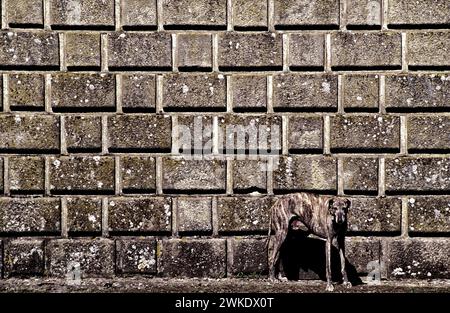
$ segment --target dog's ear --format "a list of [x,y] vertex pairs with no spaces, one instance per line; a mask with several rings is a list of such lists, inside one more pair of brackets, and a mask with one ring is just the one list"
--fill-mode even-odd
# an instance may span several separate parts
[[348,210],[351,206],[351,200],[347,198],[346,201],[346,207]]
[[334,213],[333,205],[334,203],[334,199],[330,199],[328,202],[328,209],[329,213],[333,215]]

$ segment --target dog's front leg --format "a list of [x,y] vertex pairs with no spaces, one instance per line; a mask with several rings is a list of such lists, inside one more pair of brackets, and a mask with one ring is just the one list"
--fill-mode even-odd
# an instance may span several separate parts
[[345,248],[345,238],[339,237],[337,239],[340,257],[341,265],[341,271],[343,278],[343,283],[344,287],[349,288],[353,285],[348,281],[348,278],[346,268]]
[[332,239],[330,238],[328,238],[326,242],[326,271],[327,285],[326,290],[329,291],[333,291],[334,289],[331,278],[331,249]]

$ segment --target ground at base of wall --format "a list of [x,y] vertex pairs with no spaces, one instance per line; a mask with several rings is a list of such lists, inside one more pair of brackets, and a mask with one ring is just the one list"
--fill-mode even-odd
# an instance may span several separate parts
[[[0,281],[0,292],[16,293],[29,292],[48,293],[85,292],[94,293],[98,292],[105,293],[143,293],[202,293],[206,292],[211,293],[314,293],[325,291],[325,282],[316,280],[291,281],[287,282],[271,282],[265,279],[172,279],[133,277],[134,278],[96,279],[83,279],[80,285],[67,285],[66,280],[56,279],[42,279],[37,278],[23,279],[8,279]],[[428,281],[418,280],[399,280],[397,281],[383,281],[378,285],[363,284],[347,289],[340,285],[335,285],[335,293],[439,293],[450,293],[450,280],[432,280]]]

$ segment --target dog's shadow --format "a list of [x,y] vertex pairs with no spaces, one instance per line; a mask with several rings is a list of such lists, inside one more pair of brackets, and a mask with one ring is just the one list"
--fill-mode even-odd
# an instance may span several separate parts
[[[281,263],[284,273],[289,280],[311,279],[318,278],[326,282],[326,268],[325,249],[326,241],[309,237],[301,230],[294,230],[290,229],[287,237],[281,248]],[[342,282],[342,277],[340,267],[339,250],[332,246],[331,251],[331,261],[332,281]],[[346,266],[348,278],[352,285],[359,285],[363,283],[359,276],[355,267],[346,258]]]

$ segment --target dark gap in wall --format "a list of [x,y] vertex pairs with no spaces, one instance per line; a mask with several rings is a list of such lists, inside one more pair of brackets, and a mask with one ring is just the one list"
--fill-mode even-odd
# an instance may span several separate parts
[[52,111],[58,113],[78,113],[97,112],[114,112],[116,111],[116,107],[100,107],[96,106],[98,107],[52,107]]
[[409,236],[414,237],[446,237],[450,236],[450,231],[438,232],[426,232],[414,231],[410,231],[408,232]]
[[307,72],[312,71],[324,71],[324,67],[322,66],[289,66],[289,69],[292,71],[303,71]]
[[219,229],[219,234],[225,236],[257,236],[255,235],[263,236],[267,236],[268,232],[269,226],[267,226],[267,230],[253,230],[241,231],[220,231]]
[[164,189],[163,187],[163,193],[170,194],[203,194],[207,195],[212,194],[221,194],[225,193],[225,189],[212,189],[208,190],[200,189]]
[[51,27],[52,30],[83,30],[104,31],[111,31],[115,30],[115,26],[113,25],[91,25],[87,24],[83,25],[70,25],[56,24],[52,24]]
[[386,107],[386,112],[391,113],[422,113],[420,112],[427,113],[441,113],[450,112],[450,106],[448,107]]
[[128,237],[133,236],[139,237],[144,236],[169,236],[172,234],[171,231],[121,231],[123,230],[117,231],[109,231],[110,236],[124,236]]
[[184,154],[189,156],[196,155],[209,155],[213,153],[212,150],[213,149],[186,149],[180,148],[178,151],[179,154]]
[[75,190],[77,189],[69,190],[62,190],[54,189],[56,190],[51,190],[51,194],[56,195],[114,195],[114,190]]
[[233,189],[233,193],[238,194],[248,194],[254,192],[258,192],[263,194],[267,193],[267,190],[265,188],[261,188],[251,187],[252,188],[240,189]]
[[99,66],[67,66],[67,70],[70,71],[100,71],[101,69],[101,67]]
[[344,189],[344,193],[347,195],[363,195],[372,196],[376,196],[378,195],[378,191],[373,190],[350,190]]
[[125,113],[155,113],[156,111],[157,110],[153,107],[123,107],[122,105],[122,111]]
[[166,24],[163,26],[165,30],[217,30],[226,30],[228,26],[224,25],[202,25],[182,24]]
[[267,150],[261,149],[262,150],[256,149],[228,149],[219,148],[219,154],[226,155],[224,156],[244,155],[272,155],[276,153],[278,155],[281,150],[282,149],[273,149],[275,150],[269,149],[265,149]]
[[171,152],[171,148],[145,148],[147,147],[139,148],[125,148],[109,147],[109,149],[108,149],[110,153],[169,153]]
[[178,68],[180,72],[210,72],[212,71],[212,67],[208,67],[194,66],[180,66]]
[[367,237],[371,236],[384,237],[388,237],[397,236],[401,235],[401,231],[354,231],[348,230],[346,234],[346,236],[363,236]]
[[288,152],[290,154],[322,154],[323,152],[323,148],[318,149],[312,148],[310,149],[289,149]]
[[172,67],[170,66],[109,66],[109,70],[112,71],[158,71],[156,72],[165,71],[172,71]]
[[361,25],[347,24],[346,28],[349,30],[381,30],[381,25]]
[[72,153],[98,153],[102,151],[102,149],[100,148],[67,148],[67,152]]
[[0,148],[0,153],[5,153],[24,154],[59,154],[61,150],[57,149],[24,149],[4,148]]
[[268,27],[266,26],[234,26],[234,30],[237,31],[268,31]]
[[411,71],[449,71],[450,69],[450,65],[409,65],[408,68]]
[[364,71],[391,70],[399,70],[401,69],[401,65],[389,65],[369,66],[348,65],[346,66],[333,66],[332,69],[334,71]]
[[325,112],[331,112],[336,113],[337,111],[337,106],[335,107],[285,107],[279,106],[281,107],[275,107],[273,108],[274,112],[291,112],[300,113],[305,112],[309,113],[318,112],[324,113]]
[[420,24],[408,24],[404,23],[406,24],[388,24],[388,28],[395,29],[419,29],[423,30],[428,29],[448,29],[450,28],[450,24],[441,23],[433,24],[426,24],[428,23]]
[[350,113],[377,113],[379,112],[379,108],[377,107],[372,108],[356,107],[348,107],[343,109],[345,110],[343,111]]
[[45,27],[44,26],[43,23],[8,23],[9,27],[12,28],[37,28],[41,29]]
[[0,231],[0,237],[5,237],[9,238],[14,237],[31,237],[56,236],[61,236],[61,231],[36,231],[16,232],[4,232]]
[[4,70],[7,71],[11,70],[30,71],[57,71],[61,68],[60,67],[59,65],[9,65],[4,64],[0,65],[0,71]]
[[404,196],[413,195],[450,195],[450,190],[408,190],[404,189],[406,190],[386,190],[386,195],[396,195],[394,196],[401,195],[406,195]]
[[157,25],[123,25],[122,27],[124,31],[156,31],[157,29]]
[[283,69],[282,66],[219,66],[219,71],[225,71],[223,72],[232,71],[280,71]]
[[[101,236],[101,231],[68,231],[68,236],[71,237],[97,237]],[[71,238],[74,239],[76,238]]]
[[307,192],[316,193],[322,195],[337,195],[337,190],[326,190],[306,189],[275,189],[274,187],[274,194],[281,195],[292,193],[303,192]]
[[12,106],[10,107],[11,111],[22,111],[39,112],[45,112],[45,108],[42,106]]
[[450,150],[450,147],[446,148],[436,149],[408,149],[408,153],[415,154],[421,153],[426,154],[448,154]]
[[265,107],[234,107],[233,110],[236,113],[267,113],[267,108]]
[[400,148],[366,148],[360,147],[362,148],[332,148],[330,149],[331,153],[398,153],[400,152]]
[[194,236],[212,236],[212,230],[208,231],[180,231],[178,232],[180,236],[187,236],[185,237]]
[[296,25],[276,24],[275,27],[276,30],[337,30],[339,29],[339,25],[331,24],[312,24]]
[[164,110],[166,112],[213,112],[226,112],[226,108],[225,106],[223,107],[166,107],[165,105]]
[[127,188],[123,188],[122,190],[124,194],[154,194],[156,193],[156,189],[141,189]]
[[11,195],[44,195],[44,190],[13,190],[11,189],[10,191]]

